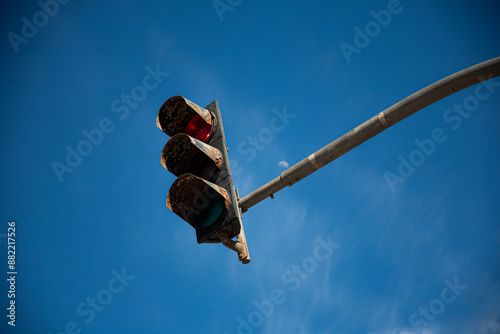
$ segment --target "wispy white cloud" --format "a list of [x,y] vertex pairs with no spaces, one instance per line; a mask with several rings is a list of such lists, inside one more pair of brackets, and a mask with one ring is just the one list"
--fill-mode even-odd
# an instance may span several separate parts
[[257,186],[254,181],[254,177],[253,174],[247,173],[238,173],[240,174],[233,175],[233,181],[235,186],[238,190],[238,191],[240,198],[242,198],[250,193],[250,192],[255,190]]

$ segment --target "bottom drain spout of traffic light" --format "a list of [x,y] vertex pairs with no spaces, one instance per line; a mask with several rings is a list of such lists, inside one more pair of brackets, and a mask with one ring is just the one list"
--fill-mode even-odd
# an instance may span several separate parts
[[238,257],[240,261],[244,264],[246,264],[250,262],[249,254],[248,249],[245,238],[242,234],[238,235],[236,240],[232,240],[229,233],[226,231],[220,231],[217,235],[218,237],[225,246],[238,253]]

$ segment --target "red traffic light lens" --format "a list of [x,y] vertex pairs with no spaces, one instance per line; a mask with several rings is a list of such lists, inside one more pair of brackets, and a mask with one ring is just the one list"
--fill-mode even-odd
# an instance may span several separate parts
[[200,115],[197,115],[191,119],[186,127],[185,133],[192,137],[204,142],[209,138],[212,126],[205,121]]

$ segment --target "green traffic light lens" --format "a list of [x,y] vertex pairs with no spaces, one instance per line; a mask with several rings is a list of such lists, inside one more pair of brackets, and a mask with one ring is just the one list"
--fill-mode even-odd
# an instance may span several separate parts
[[212,225],[217,222],[224,213],[225,206],[224,199],[211,188],[196,199],[194,207],[195,211],[195,224],[199,227],[208,227]]
[[219,219],[222,214],[224,209],[224,205],[223,201],[216,201],[216,203],[211,204],[207,209],[201,212],[199,217],[200,221],[200,226],[203,227],[207,227],[212,225]]

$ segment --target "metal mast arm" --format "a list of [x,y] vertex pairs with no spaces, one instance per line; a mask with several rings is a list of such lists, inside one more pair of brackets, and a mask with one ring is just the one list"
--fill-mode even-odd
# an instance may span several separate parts
[[473,66],[458,72],[428,86],[415,93],[378,114],[288,169],[284,171],[281,175],[238,201],[239,206],[243,212],[287,186],[291,186],[356,147],[400,121],[431,104],[459,91],[486,80],[491,79],[500,75],[500,56]]

